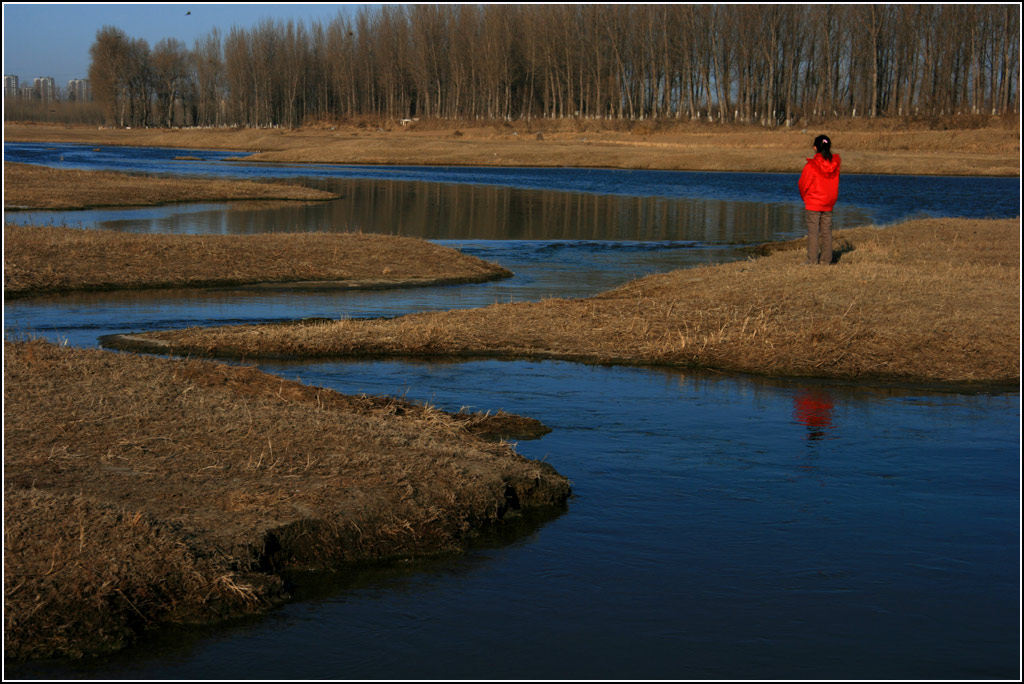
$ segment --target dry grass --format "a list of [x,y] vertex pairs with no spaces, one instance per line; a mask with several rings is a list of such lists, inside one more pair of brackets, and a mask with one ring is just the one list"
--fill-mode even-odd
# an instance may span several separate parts
[[227,235],[140,235],[109,231],[48,227],[24,227],[7,225],[4,232],[4,296],[10,298],[65,291],[242,285],[256,283],[294,283],[314,281],[322,287],[390,287],[446,283],[475,282],[510,276],[510,272],[495,265],[421,239],[379,235],[347,233],[281,233],[239,236]]
[[280,379],[252,369],[197,361],[176,361],[64,347],[35,341],[4,344],[5,656],[18,658],[95,653],[123,647],[145,629],[171,622],[204,622],[263,610],[285,598],[277,569],[329,567],[347,561],[384,559],[459,549],[472,532],[527,508],[563,504],[569,492],[568,482],[549,466],[521,458],[508,443],[483,441],[477,434],[506,434],[515,417],[447,413],[393,399],[353,397]]
[[653,275],[591,298],[503,304],[478,309],[413,315],[391,320],[344,320],[310,326],[236,326],[147,333],[125,347],[252,358],[263,356],[328,357],[371,355],[469,356],[478,355],[566,359],[600,363],[676,365],[771,375],[950,383],[1018,383],[1020,374],[1020,220],[935,219],[914,221],[884,229],[869,227],[837,232],[838,263],[830,267],[804,266],[803,240],[776,246],[759,259]]
[[335,194],[300,186],[239,181],[141,176],[113,172],[68,170],[4,161],[4,210],[25,209],[76,209],[111,206],[143,206],[181,202],[271,199],[279,200],[320,201],[337,198]]
[[122,130],[15,124],[4,127],[7,141],[77,142],[104,145],[131,145],[254,151],[251,160],[329,163],[513,166],[571,166],[618,168],[798,173],[810,152],[811,142],[816,133],[829,132],[844,160],[845,173],[1020,176],[1020,136],[1019,119],[974,119],[927,122],[904,120],[840,120],[818,127],[767,130],[759,127],[688,123],[571,120],[498,123],[421,121],[405,128],[391,122],[292,129]]

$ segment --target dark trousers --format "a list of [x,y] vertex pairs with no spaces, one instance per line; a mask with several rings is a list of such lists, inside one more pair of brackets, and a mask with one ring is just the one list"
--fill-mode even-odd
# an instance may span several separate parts
[[808,232],[807,247],[807,263],[827,265],[832,262],[832,211],[808,211],[806,213],[806,223]]

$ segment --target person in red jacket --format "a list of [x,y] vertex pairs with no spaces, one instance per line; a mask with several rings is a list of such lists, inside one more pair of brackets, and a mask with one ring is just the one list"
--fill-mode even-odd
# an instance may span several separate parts
[[799,180],[798,187],[806,208],[806,223],[808,231],[807,254],[807,263],[829,265],[832,260],[832,209],[837,200],[841,159],[839,155],[833,155],[830,150],[831,142],[827,136],[819,135],[814,139],[813,146],[816,153],[814,157],[807,160]]

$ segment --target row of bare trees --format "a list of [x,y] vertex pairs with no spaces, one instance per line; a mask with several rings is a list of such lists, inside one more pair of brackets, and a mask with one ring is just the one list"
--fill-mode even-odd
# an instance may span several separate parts
[[191,56],[182,42],[173,38],[164,38],[151,50],[144,39],[130,39],[122,30],[110,26],[101,28],[90,50],[91,62],[89,72],[94,100],[104,104],[109,122],[121,126],[172,125],[176,103],[192,100],[192,83]]
[[90,77],[95,98],[104,104],[108,119],[116,125],[205,125],[288,126],[353,117],[491,119],[585,117],[631,119],[685,118],[775,125],[844,116],[932,116],[1020,112],[1020,5],[671,5],[451,5],[417,4],[372,7],[322,23],[265,21],[249,29],[214,30],[188,47],[171,37],[152,47],[114,27],[101,28],[91,49]]

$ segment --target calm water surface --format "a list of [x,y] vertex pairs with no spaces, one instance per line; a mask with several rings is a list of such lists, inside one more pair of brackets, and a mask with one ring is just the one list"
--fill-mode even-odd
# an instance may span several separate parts
[[[1019,675],[1020,393],[964,393],[772,380],[645,369],[592,367],[569,363],[476,360],[462,363],[380,362],[267,363],[264,370],[345,392],[402,395],[448,409],[505,410],[536,417],[554,429],[549,436],[517,445],[526,457],[547,460],[574,482],[574,496],[564,514],[528,522],[515,538],[488,539],[465,555],[383,570],[296,576],[296,601],[270,615],[221,628],[164,635],[118,656],[76,663],[6,664],[9,677],[176,678],[1015,678]],[[221,291],[51,297],[5,303],[5,331],[8,337],[31,333],[85,347],[110,332],[327,316],[381,316],[555,296],[586,296],[650,272],[744,258],[743,244],[799,234],[799,210],[789,195],[796,178],[780,174],[694,174],[710,180],[647,172],[543,170],[237,168],[218,151],[192,169],[296,179],[313,175],[346,197],[318,208],[330,229],[410,231],[510,267],[517,277],[497,283],[393,292],[276,294]],[[155,210],[67,214],[67,224],[153,232],[246,232],[309,227],[305,208],[185,206]],[[1018,215],[1019,189],[1013,180],[1013,210],[927,208],[1006,191],[1001,180],[901,205],[920,179],[888,178],[875,197],[847,177],[849,220],[885,223],[928,211],[961,215]],[[179,171],[159,150],[82,150],[72,146],[28,146],[16,154],[64,155],[64,162],[152,172]]]
[[[363,230],[421,236],[430,239],[701,240],[715,242],[764,242],[767,236],[791,236],[802,232],[802,207],[796,192],[797,174],[766,174],[551,168],[399,167],[264,164],[224,161],[235,153],[154,148],[95,148],[88,145],[5,143],[5,160],[76,169],[103,169],[142,173],[166,173],[300,183],[339,193],[342,199],[297,206],[292,203],[270,211],[265,205],[199,206],[183,210],[179,207],[92,212],[20,212],[6,215],[6,220],[160,232],[262,232],[270,230]],[[1020,215],[1019,178],[892,176],[845,174],[835,217],[837,228],[868,224],[886,225],[906,218],[936,216],[999,217]],[[186,154],[201,161],[174,160]]]

